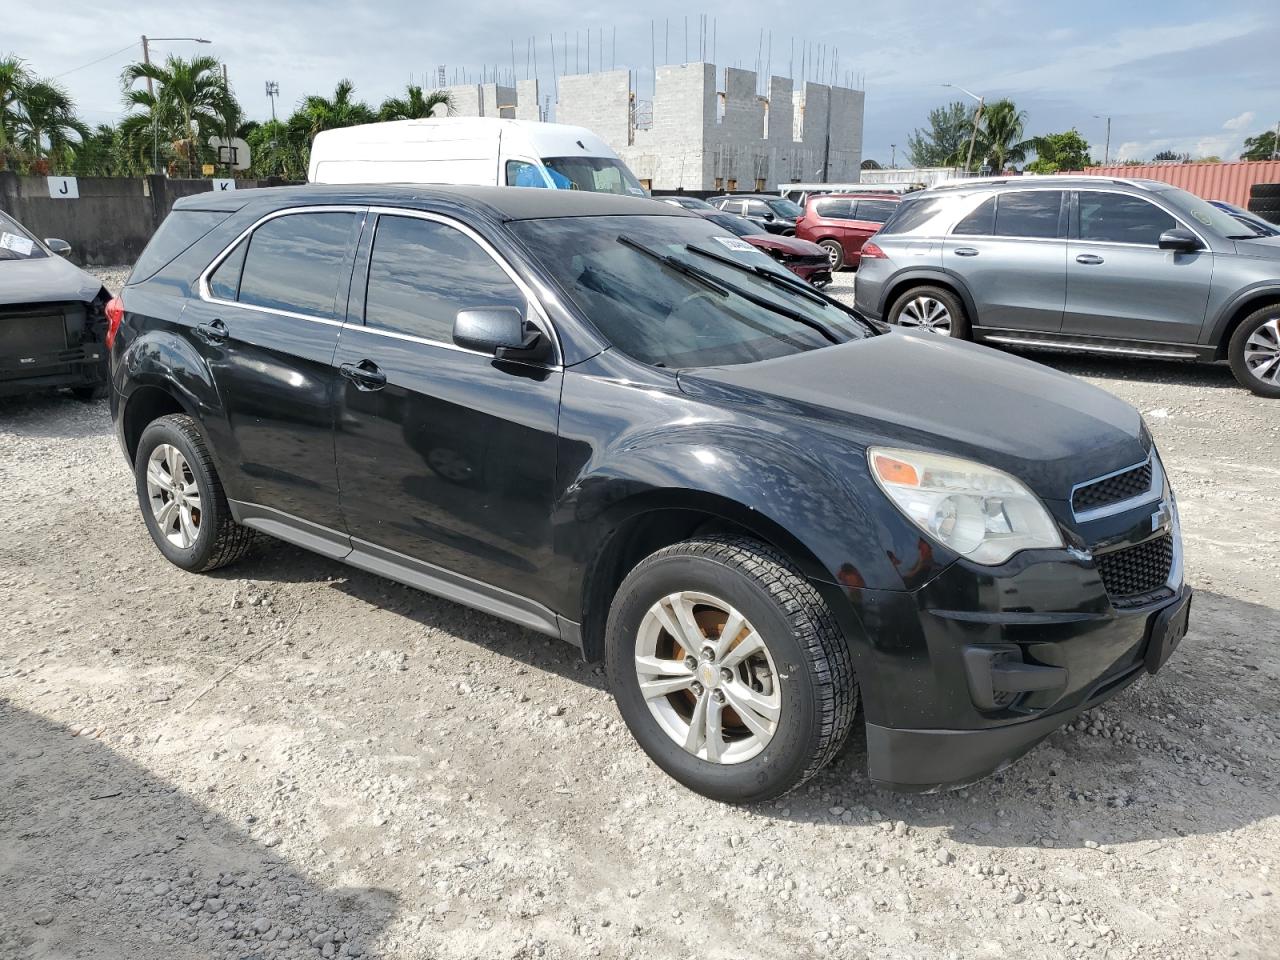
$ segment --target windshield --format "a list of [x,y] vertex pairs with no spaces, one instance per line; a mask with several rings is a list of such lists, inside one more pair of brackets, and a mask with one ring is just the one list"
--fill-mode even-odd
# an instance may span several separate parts
[[799,219],[804,215],[804,211],[800,206],[788,199],[782,198],[771,199],[766,201],[775,214],[780,217],[787,219]]
[[793,354],[872,335],[872,329],[855,314],[828,300],[776,265],[772,259],[708,219],[676,216],[602,216],[519,221],[508,226],[538,258],[571,300],[614,346],[643,363],[674,368],[737,364]]
[[626,195],[645,196],[646,192],[624,164],[619,160],[602,157],[581,156],[553,158],[543,158],[543,162],[550,172],[557,188]]
[[15,220],[0,211],[0,261],[9,260],[25,260],[43,258],[49,256],[41,245],[23,228]]
[[1195,225],[1210,228],[1222,236],[1232,238],[1246,238],[1250,236],[1236,219],[1226,212],[1184,190],[1172,187],[1161,187],[1157,192],[1168,202],[1193,221]]
[[764,235],[769,235],[767,230],[754,222],[738,215],[726,213],[720,213],[706,217],[707,220],[725,229],[737,236]]

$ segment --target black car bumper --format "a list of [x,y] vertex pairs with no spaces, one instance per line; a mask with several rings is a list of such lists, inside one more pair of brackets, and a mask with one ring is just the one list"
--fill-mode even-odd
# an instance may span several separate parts
[[106,382],[108,378],[108,363],[105,347],[99,343],[88,343],[83,346],[51,353],[19,358],[7,357],[0,358],[0,396],[23,394],[43,389],[83,386],[92,386]]

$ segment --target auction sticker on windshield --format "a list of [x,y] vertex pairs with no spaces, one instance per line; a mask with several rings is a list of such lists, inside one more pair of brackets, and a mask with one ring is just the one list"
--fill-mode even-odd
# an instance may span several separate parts
[[0,248],[7,249],[17,253],[22,256],[30,256],[34,248],[34,244],[32,240],[12,233],[5,232],[0,234]]
[[751,252],[755,250],[753,246],[741,238],[730,236],[717,236],[712,238],[728,249],[739,252]]

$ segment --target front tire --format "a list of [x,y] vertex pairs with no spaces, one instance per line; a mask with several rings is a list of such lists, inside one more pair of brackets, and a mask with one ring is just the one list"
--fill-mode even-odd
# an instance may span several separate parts
[[162,554],[172,563],[191,572],[211,571],[240,559],[252,543],[252,531],[235,523],[206,444],[193,417],[177,414],[164,416],[149,424],[141,435],[135,460],[135,476],[138,499],[149,533]]
[[1280,305],[1273,305],[1256,311],[1244,319],[1236,329],[1229,344],[1228,353],[1231,368],[1238,382],[1260,396],[1280,399]]
[[969,322],[959,297],[947,289],[935,286],[919,286],[908,290],[897,299],[889,313],[888,322],[915,332],[924,332],[966,340],[969,335]]
[[850,652],[828,607],[812,585],[784,557],[764,544],[741,537],[707,537],[675,544],[649,556],[630,572],[613,600],[606,632],[606,671],[621,714],[639,745],[659,767],[688,788],[715,800],[734,803],[758,802],[779,796],[809,779],[840,750],[852,725],[857,699]]

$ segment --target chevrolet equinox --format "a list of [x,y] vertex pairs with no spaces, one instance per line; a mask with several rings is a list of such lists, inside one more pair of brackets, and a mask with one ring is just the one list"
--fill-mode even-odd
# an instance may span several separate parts
[[192,196],[179,201],[108,313],[113,417],[150,535],[166,559],[189,571],[208,571],[241,557],[255,530],[567,641],[604,666],[621,714],[640,746],[669,775],[705,796],[742,803],[775,796],[803,782],[835,755],[861,717],[871,780],[897,789],[928,790],[971,782],[1007,765],[1065,722],[1162,665],[1187,630],[1178,511],[1152,437],[1132,406],[1066,375],[978,345],[882,327],[817,291],[711,221],[660,201],[517,188],[314,186]]

